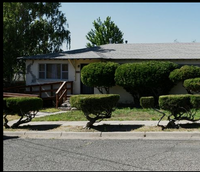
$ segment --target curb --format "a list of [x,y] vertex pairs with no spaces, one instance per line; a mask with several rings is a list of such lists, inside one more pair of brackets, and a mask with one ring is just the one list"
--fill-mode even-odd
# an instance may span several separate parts
[[56,132],[36,131],[21,131],[16,132],[4,131],[3,136],[17,137],[24,138],[35,138],[40,139],[38,138],[45,139],[161,139],[165,140],[169,139],[178,140],[200,140],[200,132]]

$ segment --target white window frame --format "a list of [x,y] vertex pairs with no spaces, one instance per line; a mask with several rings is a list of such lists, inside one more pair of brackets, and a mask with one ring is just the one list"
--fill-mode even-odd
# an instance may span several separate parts
[[[69,64],[67,63],[39,63],[38,66],[38,77],[39,79],[52,80],[68,80],[69,78]],[[47,65],[60,65],[60,78],[47,78]],[[67,71],[63,71],[63,65],[67,65],[68,70]],[[44,71],[40,71],[40,65],[44,65]],[[43,72],[44,72],[44,78],[40,78],[40,73]],[[67,78],[63,78],[63,73],[67,73]]]

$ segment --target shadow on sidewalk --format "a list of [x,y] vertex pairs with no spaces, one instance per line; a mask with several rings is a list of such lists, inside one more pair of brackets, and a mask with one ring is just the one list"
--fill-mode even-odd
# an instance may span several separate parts
[[9,136],[3,135],[3,140],[14,139],[19,138],[19,136]]
[[180,127],[186,129],[195,129],[193,128],[198,129],[199,128],[200,130],[200,123],[188,123],[184,124],[179,124]]
[[37,131],[35,130],[40,131],[45,131],[55,129],[61,126],[60,124],[43,124],[39,125],[27,125],[19,126],[18,128],[19,130],[22,129],[32,130]]
[[92,129],[103,132],[113,132],[111,131],[116,132],[114,131],[118,132],[122,132],[131,131],[142,127],[145,125],[118,125],[120,124],[115,125],[103,124],[104,125],[100,125],[91,127],[91,129]]

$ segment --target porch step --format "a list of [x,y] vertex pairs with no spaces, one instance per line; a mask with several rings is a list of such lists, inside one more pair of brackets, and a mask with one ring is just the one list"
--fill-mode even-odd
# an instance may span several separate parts
[[71,108],[70,102],[70,96],[66,98],[68,99],[66,100],[62,103],[60,107],[57,108],[64,111],[75,110],[76,110],[76,108],[72,107]]

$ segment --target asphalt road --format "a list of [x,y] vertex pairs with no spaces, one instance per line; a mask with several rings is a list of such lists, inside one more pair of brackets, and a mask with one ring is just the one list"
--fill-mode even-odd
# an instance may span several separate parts
[[13,136],[5,136],[3,139],[3,171],[200,171],[200,165],[199,161],[200,157],[200,140],[162,140],[124,139],[94,139],[96,140],[88,139],[35,139],[27,138],[25,139]]

